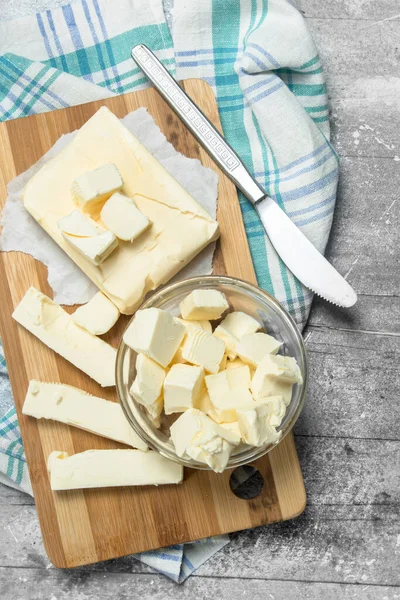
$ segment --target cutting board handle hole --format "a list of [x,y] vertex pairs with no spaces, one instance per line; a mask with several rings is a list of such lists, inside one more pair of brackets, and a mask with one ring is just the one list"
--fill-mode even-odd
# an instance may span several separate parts
[[230,489],[239,499],[250,500],[258,496],[262,491],[264,487],[264,479],[260,472],[253,465],[245,465],[235,468],[229,479]]

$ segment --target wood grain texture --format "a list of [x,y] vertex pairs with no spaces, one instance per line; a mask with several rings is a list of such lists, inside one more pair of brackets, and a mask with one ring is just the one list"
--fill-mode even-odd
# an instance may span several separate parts
[[[51,493],[45,464],[51,450],[64,450],[71,454],[90,449],[116,447],[115,443],[55,422],[42,422],[23,416],[21,410],[29,379],[33,377],[48,381],[58,381],[76,386],[96,395],[116,400],[115,391],[102,389],[94,382],[45,346],[11,319],[11,313],[31,284],[50,294],[45,267],[27,255],[11,253],[1,256],[0,263],[1,336],[4,344],[45,546],[50,559],[57,567],[70,567],[104,560],[133,553],[288,519],[302,512],[305,505],[304,485],[292,436],[288,436],[273,452],[256,463],[265,480],[264,492],[250,502],[238,499],[229,489],[230,471],[220,475],[209,472],[187,470],[184,483],[180,486],[86,490],[63,493]],[[7,122],[0,127],[1,160],[5,166],[0,184],[3,203],[6,196],[6,182],[36,162],[62,134],[77,129],[105,103],[119,118],[140,106],[145,106],[176,149],[190,157],[198,158],[206,165],[216,170],[220,176],[218,218],[221,229],[221,238],[215,271],[256,282],[234,186],[217,168],[155,91],[147,90],[59,111]],[[185,82],[185,90],[199,104],[210,119],[219,127],[217,109],[211,89],[203,82],[193,80]],[[105,337],[113,344],[117,344],[126,320],[121,318],[116,328]]]

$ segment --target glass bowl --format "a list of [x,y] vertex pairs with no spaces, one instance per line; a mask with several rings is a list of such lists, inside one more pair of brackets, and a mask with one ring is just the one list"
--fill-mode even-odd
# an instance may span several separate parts
[[[225,293],[230,305],[230,310],[240,310],[257,319],[264,330],[282,342],[281,354],[292,356],[296,359],[303,377],[303,385],[293,385],[292,399],[284,419],[277,431],[282,431],[282,435],[278,442],[261,447],[256,447],[240,444],[231,455],[227,469],[244,465],[259,458],[274,448],[292,429],[300,414],[304,404],[308,382],[308,363],[305,345],[301,334],[293,319],[274,297],[255,286],[238,279],[225,276],[212,275],[192,278],[168,285],[156,292],[141,305],[141,309],[154,307],[166,310],[175,316],[179,316],[179,303],[194,289],[214,289]],[[134,400],[129,391],[135,376],[136,353],[125,344],[122,339],[118,349],[116,364],[116,385],[120,403],[128,421],[135,431],[152,449],[157,451],[165,457],[190,468],[209,470],[209,466],[191,459],[178,457],[170,437],[170,426],[180,413],[168,416],[163,415],[160,428],[156,428],[148,416],[144,407]]]

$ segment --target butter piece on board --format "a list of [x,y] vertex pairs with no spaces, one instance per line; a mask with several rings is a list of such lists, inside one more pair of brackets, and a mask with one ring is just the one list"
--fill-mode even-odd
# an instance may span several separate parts
[[129,424],[123,413],[119,403],[108,401],[102,398],[93,396],[82,390],[72,386],[56,383],[46,383],[35,380],[31,380],[29,385],[22,412],[37,419],[47,419],[54,420],[133,447],[143,451],[147,451],[147,446]]
[[11,316],[48,347],[70,362],[104,387],[115,385],[115,371],[116,351],[113,347],[76,324],[70,315],[43,293],[31,286]]
[[[23,201],[27,210],[59,245],[124,314],[132,314],[148,292],[167,282],[213,240],[219,238],[218,224],[139,142],[109,109],[102,107],[93,117],[86,122],[67,146],[32,177],[25,188]],[[138,208],[153,224],[133,242],[120,241],[119,246],[100,266],[93,265],[63,238],[57,222],[76,208],[71,192],[71,184],[78,176],[107,163],[115,163],[124,183],[121,191],[133,200]]]

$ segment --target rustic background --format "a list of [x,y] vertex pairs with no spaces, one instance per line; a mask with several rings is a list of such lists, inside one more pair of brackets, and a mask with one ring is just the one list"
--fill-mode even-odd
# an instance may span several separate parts
[[[400,348],[399,255],[399,218],[400,136],[399,118],[400,100],[400,0],[298,0],[323,58],[328,77],[332,118],[333,142],[341,157],[340,189],[328,257],[359,293],[359,302],[352,310],[342,311],[316,299],[305,334],[311,362],[311,383],[307,405],[294,431],[308,495],[308,509],[296,520],[233,535],[231,544],[203,566],[180,588],[130,557],[68,571],[58,571],[50,565],[43,548],[33,500],[27,496],[0,485],[0,595],[3,600],[51,600],[146,599],[217,598],[233,600],[250,596],[253,600],[396,600],[400,599],[400,453],[399,352]],[[8,19],[63,3],[56,0],[20,0],[17,4],[0,0],[0,19]]]

